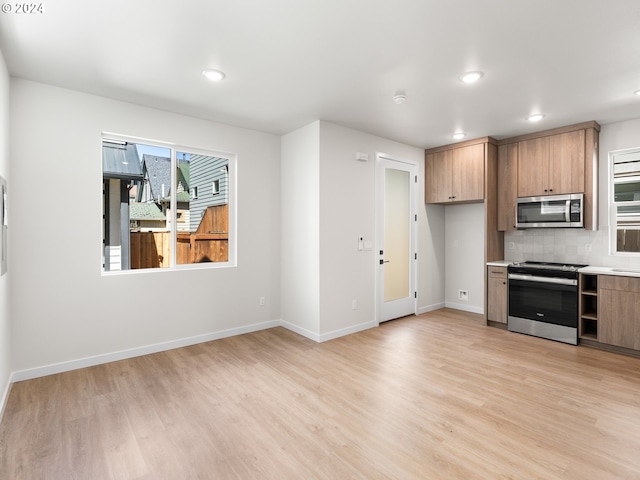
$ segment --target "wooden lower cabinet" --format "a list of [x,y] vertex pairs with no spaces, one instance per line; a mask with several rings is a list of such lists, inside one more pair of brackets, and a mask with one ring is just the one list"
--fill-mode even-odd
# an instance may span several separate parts
[[604,275],[600,275],[598,281],[599,285],[598,326],[598,341],[607,344],[636,350],[640,350],[640,278]]
[[507,267],[488,266],[487,269],[487,320],[505,324],[507,323]]

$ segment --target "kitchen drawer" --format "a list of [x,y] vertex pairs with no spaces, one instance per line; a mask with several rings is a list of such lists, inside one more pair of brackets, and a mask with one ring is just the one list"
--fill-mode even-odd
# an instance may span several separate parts
[[507,277],[507,267],[488,266],[488,274],[489,278],[499,278],[506,279]]
[[640,278],[623,276],[607,275],[599,275],[598,280],[599,284],[599,288],[603,289],[623,291],[640,293]]

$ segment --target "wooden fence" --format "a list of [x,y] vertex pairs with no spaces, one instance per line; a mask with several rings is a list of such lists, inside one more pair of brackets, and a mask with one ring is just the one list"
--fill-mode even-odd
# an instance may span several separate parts
[[617,252],[640,252],[640,230],[623,230],[617,230]]
[[[178,232],[177,237],[176,260],[178,264],[188,264],[208,262],[228,262],[228,205],[207,207],[196,233]],[[156,268],[165,268],[170,266],[170,232],[130,232],[130,255],[131,269]]]

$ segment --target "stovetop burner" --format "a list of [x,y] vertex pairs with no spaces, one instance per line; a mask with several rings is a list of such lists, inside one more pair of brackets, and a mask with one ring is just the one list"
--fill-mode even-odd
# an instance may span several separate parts
[[535,269],[546,270],[550,270],[570,272],[575,272],[579,269],[588,266],[583,264],[568,264],[548,262],[528,261],[523,262],[515,262],[511,264],[515,267]]

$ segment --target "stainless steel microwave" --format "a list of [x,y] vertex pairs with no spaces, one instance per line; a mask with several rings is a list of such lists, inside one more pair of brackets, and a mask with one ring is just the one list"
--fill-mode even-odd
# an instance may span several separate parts
[[516,227],[524,229],[529,228],[582,228],[584,225],[583,221],[584,213],[584,194],[568,194],[564,195],[560,195],[517,198],[516,209]]

